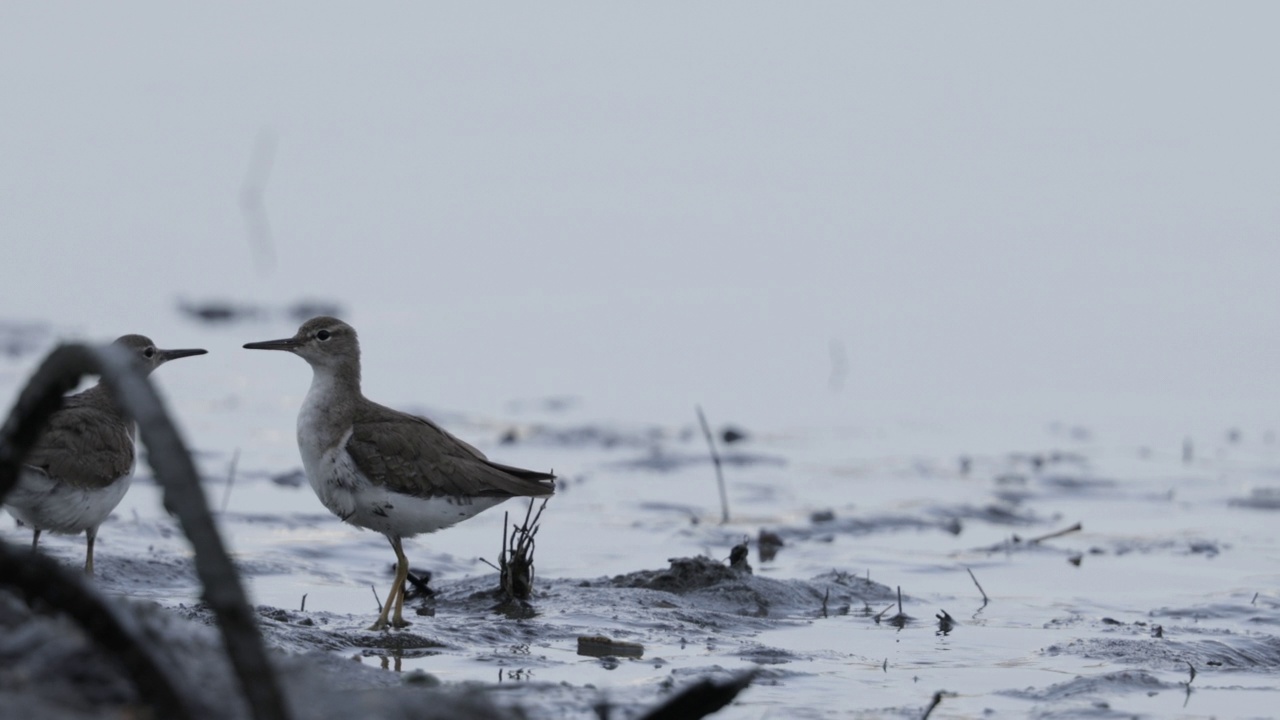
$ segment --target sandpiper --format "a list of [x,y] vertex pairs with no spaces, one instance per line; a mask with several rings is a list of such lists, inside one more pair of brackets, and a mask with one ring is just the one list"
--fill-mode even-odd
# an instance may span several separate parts
[[313,371],[312,383],[298,415],[297,438],[305,473],[320,502],[343,521],[384,534],[397,556],[397,570],[392,588],[371,631],[410,624],[401,617],[409,565],[402,548],[402,539],[449,527],[511,498],[552,495],[555,475],[498,464],[429,420],[387,408],[364,398],[360,388],[360,354],[356,330],[339,319],[321,316],[306,321],[292,338],[245,344],[244,348],[289,351],[308,361]]
[[[83,392],[64,398],[62,407],[52,415],[25,462],[18,483],[4,500],[9,513],[21,523],[33,527],[33,552],[43,531],[70,534],[86,533],[87,545],[84,572],[94,573],[94,545],[99,526],[119,503],[129,488],[135,461],[135,424],[116,404],[106,386],[100,382]],[[207,353],[204,349],[159,349],[147,336],[126,334],[113,342],[135,353],[141,370],[147,375],[166,361]]]

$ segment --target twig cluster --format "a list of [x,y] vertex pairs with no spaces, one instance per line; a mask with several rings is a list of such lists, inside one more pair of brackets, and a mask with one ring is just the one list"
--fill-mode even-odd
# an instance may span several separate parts
[[507,513],[504,514],[503,546],[499,556],[500,593],[508,600],[527,601],[532,595],[534,572],[534,558],[535,540],[541,515],[548,501],[544,498],[541,502],[535,515],[532,510],[536,501],[531,499],[523,523],[519,526],[511,526],[511,532],[508,536],[509,519]]

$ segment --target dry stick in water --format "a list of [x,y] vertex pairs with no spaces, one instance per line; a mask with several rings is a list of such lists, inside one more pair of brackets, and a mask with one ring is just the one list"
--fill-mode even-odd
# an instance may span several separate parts
[[1082,530],[1082,524],[1078,522],[1075,525],[1035,538],[1028,540],[1028,544],[1037,544],[1047,540],[1062,536]]
[[894,607],[894,603],[891,603],[873,617],[873,620],[878,624],[881,620],[881,619],[886,612]]
[[136,368],[132,355],[125,349],[113,346],[96,348],[74,343],[53,349],[26,385],[0,433],[0,501],[16,485],[24,457],[35,443],[47,419],[61,406],[63,394],[76,386],[84,375],[100,374],[114,400],[136,422],[150,464],[163,490],[165,506],[175,514],[195,553],[195,568],[203,589],[203,596],[217,619],[226,649],[253,716],[259,720],[284,720],[289,717],[284,698],[266,654],[256,619],[211,515],[192,458],[154,387]]
[[722,510],[722,523],[727,524],[730,516],[726,488],[723,476],[721,459],[716,449],[713,437],[708,423],[700,406],[696,406],[698,417],[712,457],[717,479]]
[[229,466],[227,479],[225,484],[220,513],[226,513],[235,479],[240,449],[236,448],[234,452]]
[[[509,513],[504,510],[503,533],[503,538],[499,556],[499,563],[505,566],[505,555],[508,544],[508,536],[507,536],[509,521]],[[503,575],[503,568],[487,560],[488,559],[480,556],[479,560],[499,572],[500,584],[500,589]]]
[[966,569],[969,574],[975,585],[982,595],[983,599],[983,608],[989,603],[989,599],[982,587],[978,582],[975,575],[973,574],[971,569],[967,568]]

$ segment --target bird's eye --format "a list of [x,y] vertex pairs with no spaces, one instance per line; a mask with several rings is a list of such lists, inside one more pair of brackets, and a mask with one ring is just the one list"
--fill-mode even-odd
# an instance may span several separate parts
[[147,359],[154,357],[156,351],[154,347],[149,347],[144,350],[143,354]]
[[327,330],[321,330],[316,333],[316,338],[321,341],[326,341],[331,338],[331,333]]

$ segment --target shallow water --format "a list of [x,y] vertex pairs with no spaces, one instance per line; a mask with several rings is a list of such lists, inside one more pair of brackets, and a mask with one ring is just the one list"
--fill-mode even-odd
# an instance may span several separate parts
[[[1275,491],[1280,471],[1280,445],[1264,436],[1204,442],[1190,463],[1174,448],[1044,423],[1013,428],[894,425],[860,429],[745,424],[748,439],[723,448],[732,521],[721,525],[714,474],[694,417],[677,424],[640,417],[602,420],[589,401],[514,404],[494,414],[432,413],[454,431],[505,463],[556,470],[563,481],[543,516],[536,552],[536,617],[511,619],[475,593],[496,586],[496,575],[478,559],[497,560],[504,511],[523,517],[524,505],[512,501],[448,531],[406,543],[413,567],[432,571],[431,616],[412,614],[413,627],[390,635],[363,631],[386,592],[394,558],[382,537],[344,525],[325,511],[299,476],[291,428],[310,373],[297,358],[234,352],[231,342],[288,334],[282,323],[215,329],[175,322],[160,342],[204,337],[212,355],[166,366],[157,374],[201,463],[211,504],[259,606],[270,642],[291,651],[319,649],[397,671],[424,670],[444,681],[501,684],[500,702],[524,704],[535,717],[592,717],[601,698],[628,708],[650,704],[670,687],[743,668],[761,667],[755,683],[719,715],[727,718],[917,716],[937,691],[947,691],[933,717],[1050,714],[1246,717],[1270,714],[1280,653]],[[134,487],[101,532],[97,549],[98,583],[110,593],[150,599],[201,618],[187,548],[142,466]],[[753,585],[719,584],[680,594],[626,588],[605,578],[668,566],[668,559],[701,555],[722,561],[744,536],[752,539]],[[645,645],[642,659],[578,656],[576,637],[600,634]],[[72,565],[82,557],[83,538],[50,537],[43,547]],[[6,360],[2,389],[11,396],[37,357]],[[761,528],[776,532],[785,543],[773,561],[761,562],[754,546]],[[381,399],[413,410],[416,391]],[[898,587],[909,622],[893,626]],[[1034,543],[1034,539],[1079,522],[1084,529]],[[4,521],[4,538],[25,543],[27,534]],[[944,611],[955,620],[946,633],[935,618]],[[1003,451],[988,450],[1001,437],[1012,438]],[[991,599],[985,606],[970,569]],[[833,589],[825,618],[821,594]],[[234,482],[226,482],[236,452]]]

